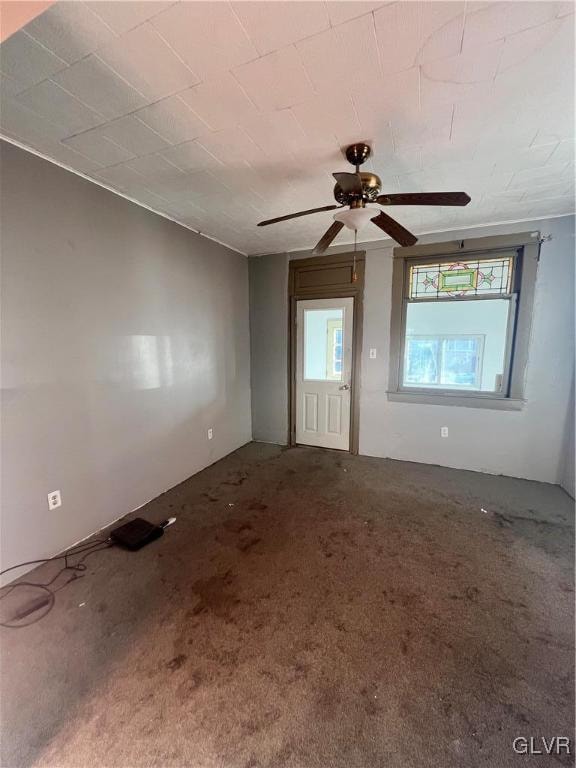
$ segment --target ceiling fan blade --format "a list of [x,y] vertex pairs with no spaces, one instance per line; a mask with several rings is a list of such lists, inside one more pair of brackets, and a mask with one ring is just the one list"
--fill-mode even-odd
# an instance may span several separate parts
[[263,221],[259,222],[257,226],[264,226],[304,216],[315,213],[333,210],[343,207],[339,205],[328,205],[326,206],[307,210]]
[[328,247],[332,242],[344,226],[343,222],[335,221],[329,228],[317,244],[313,251],[313,254],[319,255],[325,252]]
[[360,176],[356,173],[340,172],[338,173],[333,173],[333,176],[344,193],[360,195],[362,194],[362,185]]
[[431,193],[406,193],[383,195],[378,196],[376,202],[382,205],[430,205],[453,206],[465,206],[472,200],[465,192],[433,192]]
[[410,232],[392,218],[383,212],[380,212],[377,216],[371,219],[374,224],[380,228],[402,246],[409,246],[413,245],[417,242],[417,238]]

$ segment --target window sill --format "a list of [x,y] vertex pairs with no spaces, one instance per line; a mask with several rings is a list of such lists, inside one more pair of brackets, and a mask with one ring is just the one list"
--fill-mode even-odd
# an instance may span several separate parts
[[507,398],[454,394],[441,394],[418,392],[396,392],[388,391],[387,396],[389,401],[406,403],[464,407],[497,410],[519,411],[523,409],[526,401],[516,398]]

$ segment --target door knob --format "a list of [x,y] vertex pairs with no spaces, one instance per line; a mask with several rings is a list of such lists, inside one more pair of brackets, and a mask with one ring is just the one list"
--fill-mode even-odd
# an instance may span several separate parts
[[345,384],[341,386],[340,385],[339,390],[349,390],[351,385]]

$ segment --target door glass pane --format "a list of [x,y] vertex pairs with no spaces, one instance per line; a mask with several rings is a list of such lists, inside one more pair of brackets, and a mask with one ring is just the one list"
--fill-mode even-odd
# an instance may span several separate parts
[[403,386],[414,387],[500,392],[502,387],[510,307],[509,299],[487,299],[482,301],[424,302],[411,303],[407,304]]
[[304,380],[324,380],[341,381],[343,373],[343,322],[344,312],[343,308],[304,310]]

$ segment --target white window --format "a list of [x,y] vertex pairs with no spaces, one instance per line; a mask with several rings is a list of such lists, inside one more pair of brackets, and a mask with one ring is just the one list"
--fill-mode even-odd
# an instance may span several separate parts
[[[462,242],[395,250],[390,391],[391,399],[416,399],[428,396],[423,402],[457,402],[454,398],[477,398],[520,401],[523,381],[522,369],[526,362],[527,344],[538,244],[530,235],[530,249],[527,244],[499,249],[496,245],[511,238],[486,238],[473,242],[469,251]],[[479,250],[478,245],[489,246]]]
[[416,387],[433,387],[481,390],[484,343],[485,335],[417,335],[411,334],[406,336],[404,370],[404,383]]

